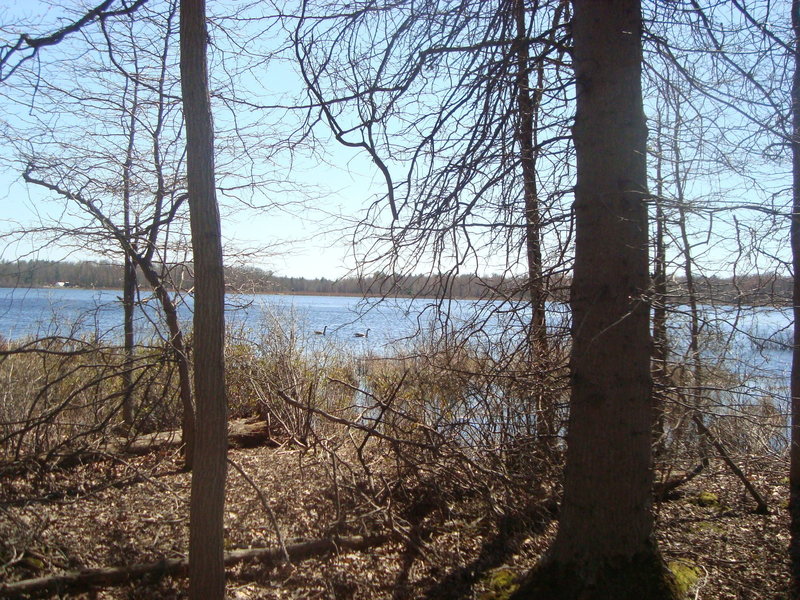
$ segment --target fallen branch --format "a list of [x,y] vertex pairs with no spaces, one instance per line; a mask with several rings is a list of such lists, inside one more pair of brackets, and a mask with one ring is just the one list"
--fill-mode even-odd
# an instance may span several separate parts
[[265,511],[268,515],[274,528],[277,540],[287,562],[291,564],[291,558],[289,554],[276,516],[265,496],[263,492],[243,468],[229,457],[227,459],[228,464],[235,468],[239,473],[254,490],[260,500]]
[[698,415],[694,415],[693,419],[700,432],[705,435],[718,452],[723,460],[737,477],[741,480],[743,484],[757,504],[756,513],[761,514],[769,514],[769,507],[761,494],[756,489],[737,465],[732,461],[724,447],[713,435],[710,430],[706,427],[702,420]]
[[[0,598],[15,598],[35,594],[83,590],[96,587],[107,587],[123,585],[131,581],[145,577],[160,578],[165,576],[184,577],[188,574],[188,559],[165,559],[157,562],[118,567],[88,569],[31,579],[10,583],[0,584]],[[379,545],[387,541],[388,536],[367,536],[337,537],[296,542],[285,546],[285,551],[294,562],[340,550],[362,550]],[[284,548],[253,548],[232,551],[225,554],[226,566],[249,560],[256,560],[270,564],[277,564],[284,560]]]
[[700,462],[690,471],[680,476],[672,478],[662,482],[655,482],[653,489],[653,494],[656,500],[661,501],[665,500],[669,495],[679,487],[689,482],[701,473],[707,465],[707,460]]

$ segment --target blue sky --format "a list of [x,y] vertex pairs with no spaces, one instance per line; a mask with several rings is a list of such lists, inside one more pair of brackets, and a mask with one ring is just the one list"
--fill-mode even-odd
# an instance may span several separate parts
[[[240,194],[246,204],[269,208],[249,208],[220,194],[223,235],[232,254],[247,252],[247,259],[232,257],[230,262],[244,262],[285,275],[334,278],[344,276],[355,267],[348,227],[360,216],[362,209],[382,188],[381,176],[365,156],[345,148],[324,135],[314,142],[314,157],[308,152],[280,153],[270,156],[270,163],[262,172],[274,183],[250,189]],[[80,223],[61,200],[54,201],[21,180],[20,167],[6,151],[0,166],[0,231],[7,233],[22,227],[36,227],[44,223]],[[30,0],[0,9],[0,24],[19,23],[18,31],[50,32],[65,20],[63,5]],[[73,259],[96,258],[85,247],[71,243],[43,243],[33,237],[0,242],[0,258],[7,260],[16,258]],[[283,63],[273,63],[268,70],[242,78],[251,97],[273,102],[299,87],[299,77]],[[0,97],[0,105],[7,125],[12,127],[28,116],[26,107],[11,101],[7,92]],[[44,48],[41,55],[43,63],[69,51],[60,47]],[[217,129],[224,129],[230,121],[230,116],[219,110],[215,116]],[[13,99],[25,101],[26,90],[15,90]],[[13,39],[14,30],[5,29],[4,37]],[[65,6],[78,10],[82,3],[73,2]],[[75,35],[74,48],[82,42]],[[68,126],[82,125],[67,121]],[[249,118],[242,113],[237,118]]]
[[[311,147],[265,154],[252,162],[268,183],[241,191],[240,203],[220,194],[223,210],[223,235],[233,254],[243,250],[247,253],[240,260],[284,275],[337,278],[354,269],[352,225],[365,215],[368,205],[385,191],[381,175],[365,154],[343,148],[321,126],[317,130],[318,138],[304,140]],[[41,193],[21,183],[18,164],[14,164],[6,148],[0,147],[0,231],[14,231],[18,223],[29,226],[48,221],[66,224],[75,220],[60,202],[47,202]],[[784,167],[768,160],[750,166],[754,183],[763,184],[764,189],[728,174],[716,175],[716,182],[692,173],[687,180],[687,195],[696,200],[713,200],[718,205],[769,201],[768,195],[789,184]],[[737,255],[735,228],[731,213],[718,212],[714,218],[712,234],[707,234],[711,222],[706,214],[695,216],[691,225],[695,254],[707,264],[717,264],[727,273],[737,260],[742,267],[751,257]],[[264,104],[288,103],[297,97],[301,80],[289,62],[275,61],[242,74],[232,89]],[[20,31],[48,32],[57,27],[67,7],[79,12],[90,1],[49,4],[40,0],[30,0],[0,8],[0,24],[21,23]],[[41,258],[58,259],[68,255],[74,259],[91,257],[85,248],[26,240],[4,245],[0,239],[0,258],[11,259],[33,253]],[[237,110],[236,117],[246,123],[264,119],[267,126],[255,144],[281,139],[286,130],[296,130],[303,115],[295,112]],[[0,134],[10,135],[2,120],[12,125],[28,113],[24,105],[10,103],[4,88],[0,88]],[[768,228],[762,213],[741,210],[737,215],[742,234]],[[504,270],[509,259],[499,251],[494,259],[485,253],[477,257],[479,265],[469,265],[484,274]],[[760,241],[766,251],[757,267],[766,270],[775,267],[768,260],[770,254],[783,255],[784,238],[774,236]],[[220,147],[226,146],[224,130],[230,126],[232,113],[218,104],[215,116]],[[236,167],[238,156],[222,149],[219,155],[224,168]],[[44,48],[42,63],[58,57],[66,48]],[[229,3],[212,3],[211,9],[228,10]],[[787,195],[775,196],[776,205],[783,206]],[[15,100],[26,97],[27,90],[16,90]],[[212,64],[219,64],[222,55],[212,53]],[[396,176],[402,176],[404,165],[395,164]],[[72,122],[65,123],[78,129],[85,124]],[[246,208],[247,204],[267,208]],[[270,39],[261,34],[258,40]],[[0,34],[10,36],[9,29]]]

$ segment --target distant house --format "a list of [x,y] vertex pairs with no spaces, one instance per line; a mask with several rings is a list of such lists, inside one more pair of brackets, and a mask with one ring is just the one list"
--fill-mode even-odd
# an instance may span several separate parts
[[67,281],[58,281],[55,283],[56,287],[70,287],[70,283]]

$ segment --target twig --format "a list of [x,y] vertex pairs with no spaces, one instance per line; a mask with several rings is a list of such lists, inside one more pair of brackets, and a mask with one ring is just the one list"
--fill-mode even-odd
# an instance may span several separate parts
[[261,502],[271,521],[276,533],[277,539],[286,559],[287,563],[291,564],[291,560],[275,514],[261,490],[257,485],[247,474],[242,467],[235,462],[229,457],[227,457],[227,462],[236,469],[239,473],[255,491]]

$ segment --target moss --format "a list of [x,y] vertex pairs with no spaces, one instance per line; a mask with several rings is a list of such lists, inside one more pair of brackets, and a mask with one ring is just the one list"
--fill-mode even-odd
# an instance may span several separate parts
[[38,571],[42,571],[45,567],[45,563],[39,558],[32,556],[26,556],[22,559],[21,563],[33,570]]
[[721,506],[718,495],[712,492],[704,491],[698,494],[692,499],[692,503],[702,507],[711,507],[718,508]]
[[784,477],[780,479],[779,482],[782,485],[789,485],[790,483],[790,478],[788,477]]
[[649,600],[676,600],[682,597],[674,576],[657,554],[653,552],[639,555],[629,559],[612,559],[599,564],[585,564],[546,562],[541,563],[528,575],[510,600],[641,600],[645,598]]
[[691,589],[695,586],[700,576],[700,570],[689,561],[681,560],[668,562],[668,567],[674,578],[678,592],[681,598],[686,597]]
[[700,521],[693,526],[693,529],[698,532],[719,533],[724,533],[724,528],[714,523],[707,521]]
[[508,568],[504,567],[491,571],[489,575],[482,580],[484,586],[486,590],[478,596],[478,600],[507,600],[519,589],[519,577],[515,572]]

